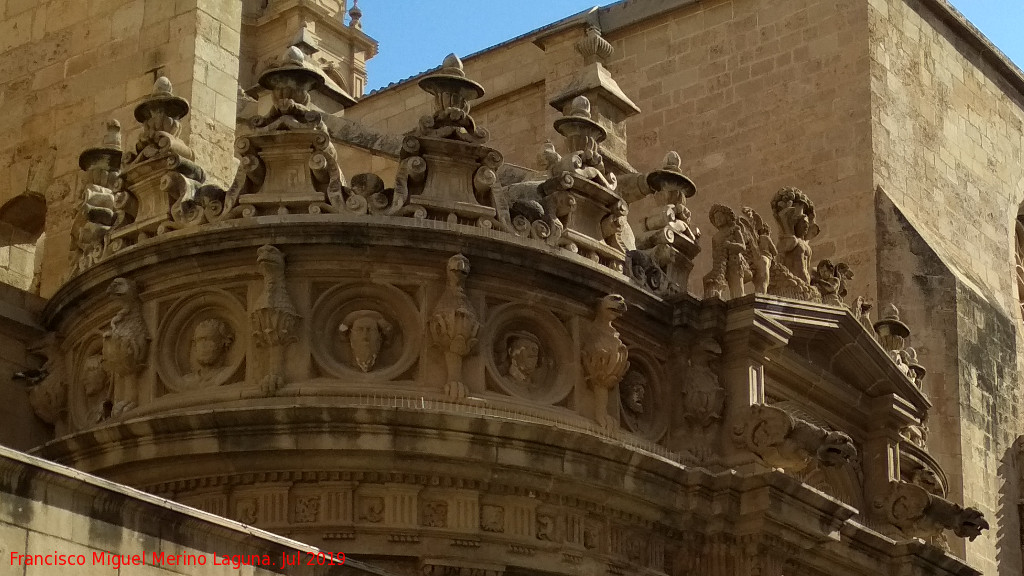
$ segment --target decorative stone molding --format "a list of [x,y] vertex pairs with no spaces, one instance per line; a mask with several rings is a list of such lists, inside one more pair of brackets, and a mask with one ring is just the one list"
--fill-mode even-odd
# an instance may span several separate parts
[[111,374],[113,385],[111,416],[116,417],[138,406],[138,374],[144,368],[148,356],[150,336],[142,311],[142,302],[135,282],[126,278],[115,278],[105,293],[121,307],[110,321],[109,326],[102,334],[102,356],[105,369]]
[[470,272],[470,261],[460,253],[449,258],[446,269],[446,287],[436,305],[428,323],[428,328],[435,342],[444,352],[447,371],[446,375],[445,392],[448,397],[455,400],[467,397],[467,390],[463,378],[463,358],[475,349],[477,342],[477,335],[481,325],[474,309],[465,292],[465,282]]
[[602,298],[596,309],[594,320],[587,325],[582,333],[583,343],[581,355],[584,377],[594,393],[594,420],[601,426],[607,428],[615,426],[616,422],[608,413],[608,394],[622,379],[629,367],[628,350],[612,323],[627,311],[625,300],[621,295],[611,294]]
[[981,511],[974,508],[965,508],[930,492],[927,488],[905,482],[890,482],[889,493],[874,503],[875,508],[889,523],[898,528],[908,537],[920,538],[933,545],[948,551],[944,530],[952,531],[956,536],[973,540],[990,527]]
[[298,339],[297,331],[300,318],[292,302],[285,283],[285,255],[273,245],[264,245],[257,252],[257,265],[263,280],[263,289],[250,316],[251,329],[257,347],[267,350],[266,363],[260,383],[261,391],[267,395],[273,395],[285,383],[284,366],[287,347]]
[[765,405],[753,405],[745,422],[737,425],[734,430],[734,439],[738,445],[756,454],[765,464],[797,474],[815,460],[825,467],[848,464],[858,453],[850,437],[842,432],[827,430],[795,417],[782,408]]

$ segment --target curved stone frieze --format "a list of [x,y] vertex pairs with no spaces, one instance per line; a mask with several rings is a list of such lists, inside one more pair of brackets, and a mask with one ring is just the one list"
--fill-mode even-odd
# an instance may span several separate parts
[[629,368],[619,383],[619,401],[621,420],[623,427],[634,433],[654,441],[658,440],[667,432],[668,420],[661,375],[657,369],[658,363],[639,349],[631,348],[628,353],[630,360]]
[[322,294],[314,305],[311,317],[311,348],[318,367],[328,375],[348,381],[364,382],[395,380],[413,368],[421,350],[422,322],[417,306],[409,296],[394,286],[375,284],[353,284],[337,286]]
[[233,381],[244,380],[243,366],[248,346],[248,331],[244,308],[237,298],[226,292],[217,290],[192,294],[178,301],[162,320],[159,332],[157,371],[164,388],[170,392],[183,392],[217,386]]
[[558,319],[551,312],[517,303],[508,303],[493,310],[486,321],[481,342],[490,343],[483,352],[489,381],[502,392],[542,404],[556,404],[563,401],[570,393],[576,380],[574,373],[572,338]]

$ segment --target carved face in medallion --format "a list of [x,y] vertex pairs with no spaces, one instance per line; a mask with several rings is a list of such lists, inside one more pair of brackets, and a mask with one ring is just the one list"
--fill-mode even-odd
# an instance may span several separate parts
[[507,376],[520,383],[530,383],[540,364],[540,340],[530,332],[521,331],[510,334],[507,339],[507,351],[509,362]]
[[221,366],[225,355],[230,348],[234,340],[234,335],[230,325],[218,318],[209,318],[196,325],[192,339],[191,359],[194,371],[198,372],[211,368]]
[[338,330],[347,338],[352,355],[352,361],[363,372],[369,372],[375,364],[382,347],[390,336],[393,330],[393,325],[378,312],[373,310],[361,310],[350,313],[343,321]]
[[102,365],[102,356],[99,354],[94,354],[87,357],[83,363],[81,375],[81,380],[83,388],[87,396],[94,396],[101,393],[106,389],[108,382],[108,376]]
[[623,404],[628,411],[634,415],[642,415],[644,412],[644,401],[646,394],[647,379],[641,372],[631,371],[624,378],[620,391],[621,399]]

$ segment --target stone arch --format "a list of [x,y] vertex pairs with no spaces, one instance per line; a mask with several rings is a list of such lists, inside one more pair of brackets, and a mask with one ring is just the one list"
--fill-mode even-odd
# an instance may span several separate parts
[[41,194],[25,193],[15,197],[0,206],[0,282],[31,292],[38,293],[43,248],[45,237],[46,200]]

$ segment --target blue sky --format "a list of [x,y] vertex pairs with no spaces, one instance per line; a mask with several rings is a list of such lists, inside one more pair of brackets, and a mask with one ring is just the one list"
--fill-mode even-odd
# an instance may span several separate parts
[[[449,52],[464,56],[597,5],[606,5],[612,0],[515,0],[511,1],[431,0],[360,0],[365,32],[380,42],[380,53],[368,63],[369,91],[437,66]],[[1024,24],[1024,0],[952,0],[952,4],[963,13],[999,48],[1019,66],[1024,65],[1024,37],[1020,34]]]

